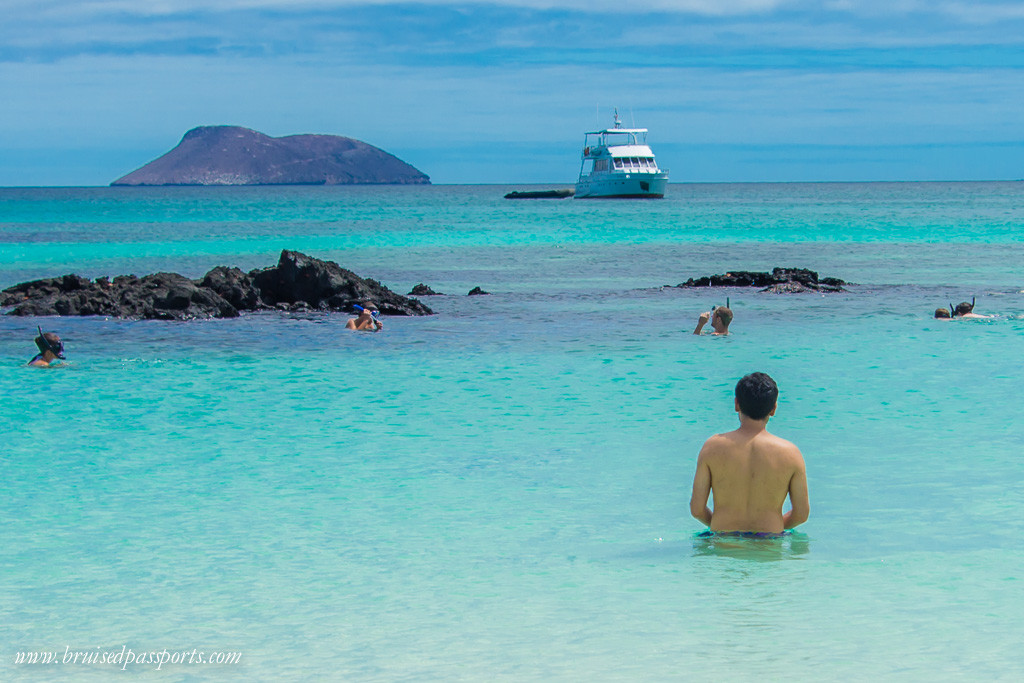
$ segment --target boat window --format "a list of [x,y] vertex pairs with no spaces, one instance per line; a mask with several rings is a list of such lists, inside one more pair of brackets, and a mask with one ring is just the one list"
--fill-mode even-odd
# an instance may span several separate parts
[[634,167],[639,167],[639,159],[637,158],[631,158],[631,165]]
[[606,159],[595,160],[594,171],[608,171],[608,160]]
[[614,161],[614,166],[619,169],[623,168],[623,160],[620,158],[615,158]]

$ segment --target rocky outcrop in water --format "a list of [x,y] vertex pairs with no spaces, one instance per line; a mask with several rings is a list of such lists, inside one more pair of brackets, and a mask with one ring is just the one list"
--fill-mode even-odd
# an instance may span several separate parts
[[488,295],[491,293],[484,291],[481,287],[477,286],[468,292],[468,296]]
[[433,312],[419,301],[401,296],[372,279],[365,279],[331,261],[318,260],[298,252],[283,250],[277,266],[245,272],[237,268],[218,266],[196,281],[175,273],[159,273],[138,277],[131,275],[91,280],[74,274],[19,284],[0,292],[0,307],[14,307],[8,314],[19,316],[75,315],[82,316],[98,315],[119,318],[177,320],[238,317],[240,311],[278,310],[291,311],[353,311],[353,305],[372,300],[385,315],[429,315]]
[[188,131],[176,147],[157,159],[111,183],[115,186],[218,185],[341,185],[364,184],[430,184],[429,177],[391,154],[355,139],[329,135],[296,135],[274,138],[246,128],[234,126],[203,126]]
[[408,296],[437,296],[443,294],[433,290],[431,287],[423,283],[419,283],[410,290]]
[[717,287],[760,287],[762,292],[783,293],[796,293],[810,291],[836,292],[845,291],[844,286],[849,283],[837,278],[819,278],[818,273],[807,269],[795,268],[775,268],[770,272],[733,271],[720,275],[714,275],[688,280],[675,286],[682,288]]

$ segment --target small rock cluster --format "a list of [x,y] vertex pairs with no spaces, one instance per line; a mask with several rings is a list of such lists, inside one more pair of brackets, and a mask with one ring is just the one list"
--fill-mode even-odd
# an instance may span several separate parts
[[800,268],[781,268],[777,267],[770,272],[733,271],[720,275],[714,275],[688,280],[675,286],[682,288],[713,287],[760,287],[762,292],[781,293],[797,293],[809,291],[839,292],[846,291],[843,286],[849,283],[837,278],[819,278],[817,272]]

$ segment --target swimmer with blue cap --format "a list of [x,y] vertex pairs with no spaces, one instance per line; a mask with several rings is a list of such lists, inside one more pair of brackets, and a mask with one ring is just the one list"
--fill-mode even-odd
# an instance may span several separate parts
[[354,304],[353,307],[357,312],[357,317],[349,319],[346,324],[346,329],[357,331],[361,330],[378,332],[382,330],[383,324],[379,317],[379,311],[376,305],[371,302],[364,302],[363,305]]
[[61,339],[57,334],[49,332],[43,333],[40,326],[36,326],[39,334],[34,340],[40,352],[28,362],[28,365],[34,367],[51,367],[61,364],[58,362],[65,359],[63,344]]

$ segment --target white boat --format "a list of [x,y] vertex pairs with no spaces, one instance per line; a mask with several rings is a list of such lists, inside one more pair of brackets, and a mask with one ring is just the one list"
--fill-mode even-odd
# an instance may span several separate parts
[[647,129],[622,128],[616,109],[613,128],[585,133],[585,139],[580,174],[575,190],[575,198],[663,198],[668,182],[668,171],[659,169],[653,152],[646,142]]

